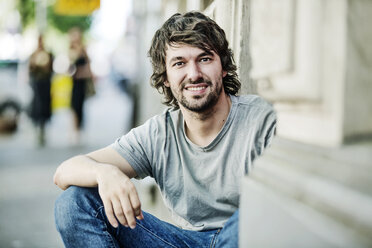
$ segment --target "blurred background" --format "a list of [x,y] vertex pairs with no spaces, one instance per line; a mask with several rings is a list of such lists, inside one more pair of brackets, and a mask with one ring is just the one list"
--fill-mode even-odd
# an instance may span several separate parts
[[[260,95],[273,104],[278,114],[277,136],[272,146],[256,164],[254,169],[242,182],[240,241],[242,247],[372,247],[372,97],[372,29],[368,27],[372,19],[372,1],[362,0],[124,0],[0,0],[0,247],[64,247],[54,226],[53,209],[54,201],[61,191],[52,183],[53,172],[61,162],[74,155],[88,152],[111,144],[115,139],[164,109],[160,96],[149,84],[151,68],[147,54],[154,32],[171,14],[193,10],[202,11],[216,21],[225,31],[234,54],[242,84],[241,94],[253,93]],[[163,219],[171,221],[152,179],[136,181],[144,208]]]

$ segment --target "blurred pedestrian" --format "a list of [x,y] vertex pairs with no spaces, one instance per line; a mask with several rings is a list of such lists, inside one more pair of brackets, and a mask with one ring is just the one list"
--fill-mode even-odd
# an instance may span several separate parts
[[38,135],[38,143],[41,147],[45,145],[45,125],[50,119],[52,113],[51,110],[51,79],[53,71],[52,66],[53,61],[53,57],[51,53],[45,49],[44,44],[43,37],[41,34],[38,38],[38,45],[36,50],[32,54],[29,61],[29,67],[30,83],[33,93],[33,97],[31,102],[30,111],[30,116],[37,129]]
[[80,141],[80,133],[83,125],[84,109],[84,103],[88,87],[91,86],[93,78],[90,67],[90,62],[84,45],[82,39],[82,33],[80,29],[75,27],[69,31],[70,44],[69,51],[69,56],[71,64],[71,69],[73,80],[73,84],[71,102],[71,107],[73,111],[74,115],[74,123],[75,133],[74,142],[79,143]]

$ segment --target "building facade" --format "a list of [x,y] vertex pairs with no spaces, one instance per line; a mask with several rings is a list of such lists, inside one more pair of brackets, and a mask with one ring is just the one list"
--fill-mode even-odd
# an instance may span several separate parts
[[[152,36],[157,28],[172,14],[192,10],[199,10],[211,17],[224,29],[233,50],[242,84],[241,94],[259,94],[273,104],[278,114],[277,138],[262,158],[257,161],[254,169],[242,182],[240,234],[240,247],[370,247],[372,242],[372,96],[372,30],[368,25],[372,20],[372,1],[364,0],[203,0],[165,0],[151,1],[141,0],[133,3],[137,23],[141,30],[137,38],[143,47],[149,48]],[[141,74],[138,78],[139,85],[138,124],[162,110],[161,97],[155,90],[148,86],[151,69],[145,50],[139,50]]]

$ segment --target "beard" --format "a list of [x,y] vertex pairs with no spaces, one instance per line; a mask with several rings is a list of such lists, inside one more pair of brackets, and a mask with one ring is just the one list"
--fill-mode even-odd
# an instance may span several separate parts
[[[207,96],[205,100],[198,100],[202,98],[201,96],[193,96],[193,99],[197,101],[194,102],[189,100],[183,95],[182,94],[180,99],[177,99],[180,105],[189,110],[196,113],[203,113],[211,109],[217,103],[223,89],[222,82],[219,82],[216,84],[216,88],[212,89],[212,90]],[[211,81],[201,79],[195,82],[196,83],[203,83],[203,82],[209,85],[210,88],[213,85]],[[182,92],[186,83],[185,82],[181,88],[181,92]]]

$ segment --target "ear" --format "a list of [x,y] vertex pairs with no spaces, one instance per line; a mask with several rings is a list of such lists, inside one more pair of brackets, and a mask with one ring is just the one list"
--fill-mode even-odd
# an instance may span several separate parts
[[222,73],[223,77],[223,78],[227,75],[227,71],[223,71],[223,75]]
[[170,87],[170,85],[168,81],[166,80],[164,83],[164,84],[166,87]]

